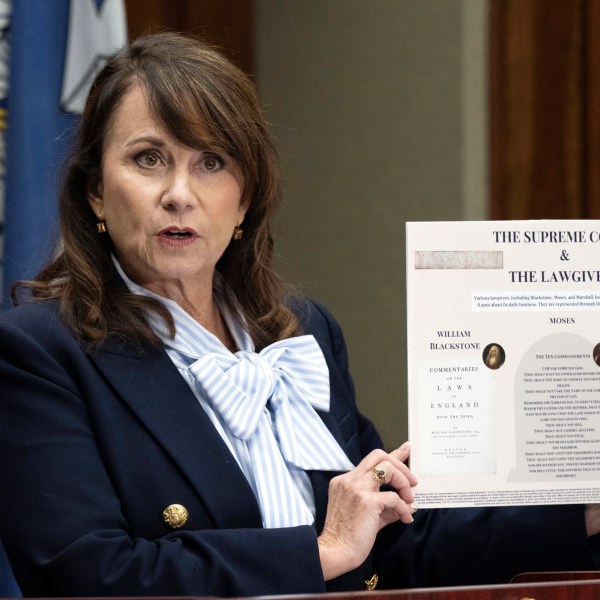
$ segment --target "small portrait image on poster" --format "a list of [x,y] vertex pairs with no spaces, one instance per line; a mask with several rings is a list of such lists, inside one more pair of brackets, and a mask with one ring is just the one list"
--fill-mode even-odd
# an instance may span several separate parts
[[594,348],[593,353],[593,359],[596,364],[596,365],[600,366],[600,343],[597,343]]
[[504,349],[500,344],[496,343],[491,343],[485,347],[482,355],[484,364],[490,369],[494,370],[500,368],[504,364],[506,357]]

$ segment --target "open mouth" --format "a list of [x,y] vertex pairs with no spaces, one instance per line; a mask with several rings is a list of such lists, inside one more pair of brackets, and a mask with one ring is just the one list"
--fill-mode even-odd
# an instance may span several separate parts
[[191,237],[192,233],[188,231],[171,230],[163,232],[163,236],[164,235],[168,237],[182,238],[187,237]]
[[175,245],[175,246],[191,244],[198,236],[194,230],[190,228],[167,227],[158,233],[158,238],[168,245]]
[[181,238],[194,237],[196,234],[194,230],[190,228],[167,227],[159,232],[159,236],[164,236],[172,238]]

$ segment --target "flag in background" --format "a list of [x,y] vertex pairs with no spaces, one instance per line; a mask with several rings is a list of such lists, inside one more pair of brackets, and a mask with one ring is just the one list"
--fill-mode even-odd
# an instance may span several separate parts
[[126,18],[123,0],[12,0],[0,0],[0,19],[3,7],[12,5],[9,28],[9,86],[6,102],[8,124],[5,141],[5,180],[3,234],[3,266],[2,288],[3,308],[9,307],[9,289],[16,280],[33,278],[52,253],[57,231],[57,193],[61,166],[68,155],[78,113],[82,111],[84,99],[92,79],[109,54],[127,41]]
[[4,209],[5,183],[6,157],[7,100],[8,90],[9,48],[9,35],[11,0],[0,0],[0,306],[1,308],[2,278],[3,246],[3,233],[4,225],[3,221]]
[[[0,256],[2,260],[0,291],[3,306],[7,308],[10,288],[15,281],[33,277],[50,255],[56,235],[57,187],[61,165],[68,153],[73,131],[91,81],[108,54],[125,43],[127,38],[126,19],[123,0],[8,0],[0,0]],[[0,597],[15,597],[21,595],[0,542]]]

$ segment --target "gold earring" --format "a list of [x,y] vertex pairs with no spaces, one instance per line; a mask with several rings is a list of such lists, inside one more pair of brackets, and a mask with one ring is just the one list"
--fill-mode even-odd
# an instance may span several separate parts
[[106,226],[106,222],[100,216],[96,218],[100,219],[96,222],[96,229],[98,234],[103,234],[107,232]]
[[234,228],[233,236],[233,240],[238,241],[242,238],[243,234],[243,231],[237,224]]

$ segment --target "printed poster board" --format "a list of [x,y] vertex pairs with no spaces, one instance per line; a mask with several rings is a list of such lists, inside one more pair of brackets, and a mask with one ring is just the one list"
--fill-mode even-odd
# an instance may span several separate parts
[[415,490],[417,507],[511,505],[600,502],[600,221],[548,221],[429,222],[407,223],[407,270],[409,435],[412,445],[411,468],[420,481]]

